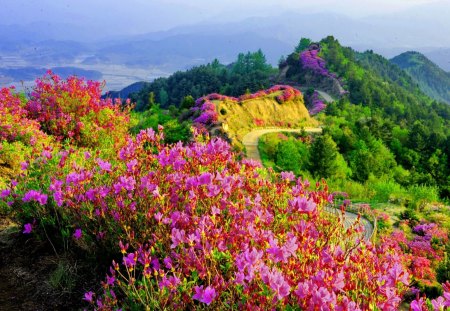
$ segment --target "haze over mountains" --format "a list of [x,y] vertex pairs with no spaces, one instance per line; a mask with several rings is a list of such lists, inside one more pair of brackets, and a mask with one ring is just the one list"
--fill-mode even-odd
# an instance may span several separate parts
[[138,14],[134,5],[123,6],[120,15],[109,13],[104,1],[96,1],[89,9],[95,11],[104,10],[102,17],[95,19],[80,5],[62,2],[57,5],[49,1],[25,3],[39,13],[35,17],[25,16],[21,19],[11,18],[17,7],[8,2],[3,5],[0,28],[0,85],[7,85],[28,79],[30,72],[34,74],[47,68],[62,67],[69,73],[71,67],[77,75],[87,70],[96,77],[107,80],[107,89],[118,89],[137,81],[147,81],[218,58],[223,63],[231,62],[239,52],[261,48],[270,63],[276,64],[280,56],[288,54],[297,43],[300,37],[307,37],[316,40],[331,34],[345,44],[359,50],[371,49],[389,58],[409,50],[420,51],[446,71],[450,71],[450,3],[446,1],[421,3],[391,12],[352,12],[350,6],[332,7],[325,11],[312,7],[290,6],[283,1],[277,6],[268,2],[259,6],[251,1],[246,4],[241,11],[230,11],[225,4],[208,12],[208,3],[202,3],[203,7],[184,4],[174,1],[146,4],[144,11],[139,0],[134,0],[139,2],[142,13]]

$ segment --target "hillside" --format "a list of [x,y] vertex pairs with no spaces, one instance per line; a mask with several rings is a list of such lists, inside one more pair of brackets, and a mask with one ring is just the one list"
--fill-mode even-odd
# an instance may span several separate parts
[[426,56],[418,52],[410,51],[401,54],[391,59],[391,62],[397,65],[408,73],[414,81],[418,83],[422,91],[431,97],[437,100],[443,101],[450,104],[450,73],[446,72],[428,59]]
[[194,124],[205,126],[214,134],[223,134],[231,140],[234,145],[238,146],[242,146],[242,138],[255,127],[275,127],[288,128],[292,127],[297,128],[308,125],[317,125],[317,121],[312,120],[305,106],[303,96],[301,92],[292,87],[283,85],[276,85],[271,88],[266,90],[262,90],[253,94],[246,94],[237,98],[222,95],[214,93],[197,99],[195,106],[191,110]]

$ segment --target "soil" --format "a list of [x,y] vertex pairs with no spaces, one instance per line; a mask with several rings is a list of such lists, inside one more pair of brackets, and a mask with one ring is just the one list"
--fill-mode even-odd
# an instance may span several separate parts
[[82,252],[58,252],[58,256],[49,243],[38,239],[32,235],[25,235],[17,225],[7,218],[0,216],[0,310],[4,311],[15,310],[79,310],[87,306],[82,299],[85,292],[94,289],[99,283],[96,276],[95,269],[83,256]]

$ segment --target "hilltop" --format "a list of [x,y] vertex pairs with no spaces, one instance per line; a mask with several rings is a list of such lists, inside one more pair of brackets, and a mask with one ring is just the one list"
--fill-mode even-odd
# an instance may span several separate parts
[[439,67],[424,55],[418,52],[410,51],[401,54],[391,59],[390,61],[397,65],[410,75],[412,79],[416,82],[424,93],[437,100],[443,101],[450,104],[450,74]]
[[245,94],[238,97],[234,97],[226,96],[215,93],[199,98],[191,110],[194,123],[208,128],[212,134],[224,134],[236,145],[241,146],[242,140],[245,134],[257,127],[264,127],[297,128],[308,125],[317,125],[317,121],[312,119],[304,103],[303,94],[298,90],[292,87],[285,85],[276,85],[268,89],[259,91],[252,94]]

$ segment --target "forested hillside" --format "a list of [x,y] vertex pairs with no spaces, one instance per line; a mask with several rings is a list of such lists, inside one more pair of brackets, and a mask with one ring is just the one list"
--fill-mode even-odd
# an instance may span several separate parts
[[260,50],[253,53],[239,54],[237,60],[229,66],[222,65],[216,60],[210,64],[199,66],[184,72],[177,72],[168,78],[160,78],[143,88],[138,94],[131,98],[137,102],[136,110],[144,110],[148,106],[149,102],[156,102],[165,108],[171,105],[180,106],[184,97],[189,95],[196,98],[212,93],[219,93],[231,96],[239,96],[247,92],[257,92],[258,90],[270,87],[270,77],[276,73],[276,69],[272,68],[266,61],[264,54]]
[[437,100],[447,102],[445,103],[450,104],[450,74],[437,66],[422,54],[417,52],[406,52],[397,56],[390,60],[393,63],[397,65],[408,73],[411,77],[420,87],[422,91],[431,97]]

